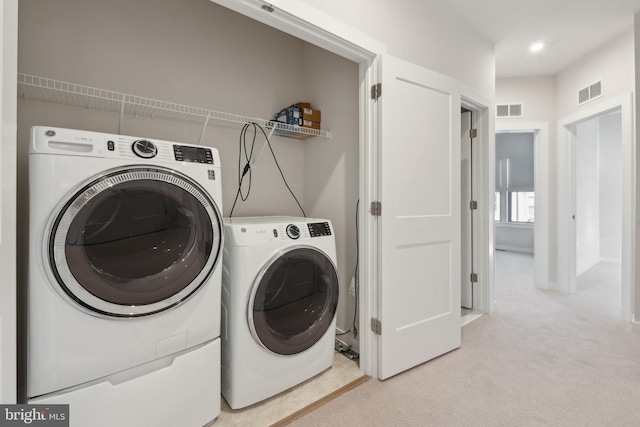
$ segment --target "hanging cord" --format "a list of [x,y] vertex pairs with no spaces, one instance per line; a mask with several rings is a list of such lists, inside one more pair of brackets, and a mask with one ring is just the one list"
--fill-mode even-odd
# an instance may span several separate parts
[[[251,164],[257,135],[259,129],[264,137],[279,172],[286,187],[300,209],[305,219],[307,215],[287,182],[273,149],[270,141],[264,129],[257,123],[251,122],[245,124],[241,131],[239,141],[238,168],[238,189],[229,216],[232,217],[239,196],[243,202],[247,200],[250,194],[252,177]],[[250,148],[247,147],[247,132],[251,127],[253,134]],[[248,187],[245,195],[242,190],[242,186],[246,175],[248,175]],[[245,164],[242,167],[242,157],[243,151]]]
[[356,261],[354,273],[355,288],[354,291],[354,313],[352,323],[350,329],[346,331],[341,333],[337,333],[336,336],[340,336],[345,335],[352,332],[355,339],[358,335],[358,332],[356,324],[358,310],[359,276],[359,225],[358,218],[359,206],[360,200],[358,199],[356,206],[356,215],[355,219],[356,233]]
[[[230,218],[232,216],[239,196],[243,202],[248,199],[251,190],[252,174],[250,165],[250,161],[253,154],[257,132],[254,131],[250,150],[247,150],[246,133],[247,129],[250,127],[250,123],[246,123],[242,128],[239,139],[238,164],[238,188],[232,207],[230,214]],[[248,186],[246,196],[242,191],[242,186],[244,179],[248,173]],[[242,155],[244,151],[245,163],[244,169],[242,166]]]

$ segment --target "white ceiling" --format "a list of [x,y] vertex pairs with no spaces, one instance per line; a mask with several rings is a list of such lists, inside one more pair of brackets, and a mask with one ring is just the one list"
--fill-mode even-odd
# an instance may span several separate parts
[[[640,10],[640,0],[436,0],[445,8],[450,10],[487,39],[495,43],[496,65],[496,77],[508,77],[554,75],[584,55],[614,38],[633,26],[633,15]],[[543,51],[533,54],[527,48],[536,41],[544,41],[547,46]]]

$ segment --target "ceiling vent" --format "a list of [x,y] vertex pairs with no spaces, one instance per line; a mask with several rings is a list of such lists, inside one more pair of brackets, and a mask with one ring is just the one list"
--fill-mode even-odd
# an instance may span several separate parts
[[499,118],[522,117],[523,115],[522,110],[523,112],[522,104],[500,104],[496,106],[496,117]]
[[592,100],[603,96],[603,84],[602,79],[598,81],[578,90],[578,105],[581,105]]

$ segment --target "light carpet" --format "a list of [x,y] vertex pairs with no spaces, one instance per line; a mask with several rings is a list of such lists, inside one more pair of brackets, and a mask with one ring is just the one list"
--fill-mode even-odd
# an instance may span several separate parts
[[463,327],[461,348],[385,381],[371,380],[293,422],[290,426],[464,426],[635,426],[640,426],[640,334],[631,330],[630,324],[620,319],[620,265],[600,263],[578,279],[579,293],[571,295],[539,290],[533,287],[533,259],[531,255],[496,252],[496,310]]

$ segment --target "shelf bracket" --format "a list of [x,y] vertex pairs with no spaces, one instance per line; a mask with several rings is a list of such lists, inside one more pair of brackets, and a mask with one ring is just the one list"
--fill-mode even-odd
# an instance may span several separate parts
[[273,124],[273,126],[271,128],[270,132],[269,130],[268,139],[270,140],[277,126],[277,123],[272,122],[268,122]]
[[127,94],[122,94],[122,98],[119,123],[118,134],[122,134],[122,128],[124,117],[125,107],[127,98]]
[[198,141],[198,145],[201,145],[209,121],[211,114],[212,113],[208,112],[205,120],[203,126],[200,137]]
[[252,162],[251,164],[252,166],[256,164],[258,160],[261,156],[269,141],[270,141],[273,134],[277,126],[277,123],[273,122],[267,122],[267,126],[271,124],[271,127],[267,136],[267,140],[265,140],[260,150],[255,158]]

